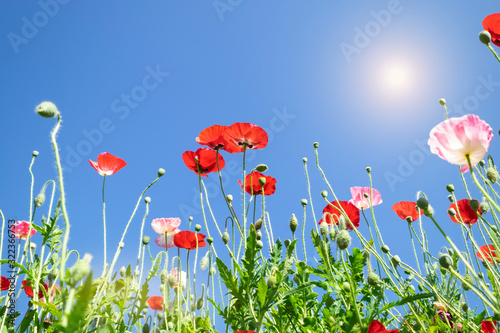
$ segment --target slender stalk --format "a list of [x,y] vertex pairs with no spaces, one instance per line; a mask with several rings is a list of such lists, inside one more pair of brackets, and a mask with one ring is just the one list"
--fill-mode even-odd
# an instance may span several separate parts
[[106,238],[107,240],[106,231],[106,221],[105,202],[105,197],[104,193],[105,186],[106,174],[104,174],[103,177],[102,193],[103,211],[103,225],[104,233],[103,231],[104,237],[104,257],[103,270],[102,277],[104,277],[106,273],[107,259],[107,251]]

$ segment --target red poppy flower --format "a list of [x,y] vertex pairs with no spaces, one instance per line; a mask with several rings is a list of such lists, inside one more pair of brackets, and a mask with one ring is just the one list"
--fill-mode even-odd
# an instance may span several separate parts
[[[262,188],[264,191],[264,195],[268,196],[274,194],[276,187],[276,179],[270,176],[267,176],[257,171],[253,171],[245,177],[245,191],[250,194],[257,195],[262,194]],[[260,186],[259,179],[259,178],[264,177],[266,180],[264,186]],[[243,190],[243,185],[240,179],[238,182]]]
[[386,330],[385,328],[380,321],[376,320],[373,320],[369,325],[367,333],[399,333],[399,330],[394,329],[392,330]]
[[100,175],[105,176],[113,175],[115,173],[125,166],[127,164],[124,160],[104,151],[103,153],[99,154],[97,158],[97,163],[89,159],[91,165]]
[[489,245],[485,245],[480,247],[478,252],[476,253],[477,257],[481,259],[483,261],[485,257],[489,262],[495,262],[493,261],[500,263],[500,257],[492,244]]
[[[460,223],[459,221],[460,217],[465,224],[472,225],[477,222],[478,216],[476,212],[470,206],[470,199],[462,199],[450,205],[449,209],[454,209],[456,213],[455,217],[450,215],[451,220],[456,223]],[[478,211],[481,216],[482,214],[481,209],[479,207]]]
[[500,46],[500,13],[494,13],[496,14],[491,14],[486,17],[482,22],[483,28],[491,34],[491,40],[495,45]]
[[7,277],[1,276],[1,289],[2,291],[7,290],[10,288],[10,281]]
[[408,201],[402,201],[393,205],[392,208],[393,210],[401,219],[406,220],[407,217],[411,217],[413,223],[415,221],[419,218],[419,216],[423,214],[422,210],[417,211],[416,206],[418,205],[414,202]]
[[225,138],[225,132],[228,127],[229,126],[215,125],[212,126],[207,128],[201,131],[200,135],[196,139],[197,142],[202,145],[205,145],[213,149],[221,149],[225,150],[229,152],[238,152],[236,151],[231,151],[231,147],[235,146],[229,146]]
[[147,303],[151,309],[159,311],[163,311],[163,307],[164,299],[162,296],[152,296],[147,299]]
[[482,321],[481,324],[481,332],[486,333],[494,333],[496,332],[495,327],[497,323],[496,321]]
[[[188,168],[198,174],[198,166],[200,171],[201,176],[209,177],[205,173],[217,172],[217,154],[218,156],[219,171],[225,166],[224,160],[220,154],[213,150],[206,148],[200,148],[195,152],[189,151],[185,151],[182,156],[183,161]],[[198,165],[195,159],[197,157]]]
[[245,330],[241,331],[236,331],[233,333],[257,333],[256,331],[248,330]]
[[[31,283],[26,280],[22,281],[22,287],[24,290],[27,296],[31,298],[34,296],[32,286],[31,288]],[[52,302],[53,301],[56,290],[60,290],[60,288],[57,284],[53,289],[47,282],[43,284],[43,286],[47,295],[49,288],[52,288],[52,292],[50,296],[50,302]],[[39,301],[41,302],[45,302],[43,290],[39,290],[38,297]]]
[[243,152],[245,145],[247,149],[258,149],[265,148],[268,142],[268,137],[266,132],[260,127],[250,123],[235,123],[228,127],[225,132],[225,139],[228,144],[226,151],[232,153],[239,152]]
[[342,216],[342,212],[341,207],[347,215],[351,223],[347,222],[347,228],[353,230],[353,225],[356,229],[360,227],[359,226],[360,217],[359,210],[355,205],[347,201],[333,201],[323,209],[323,218],[319,221],[319,225],[320,223],[325,222],[329,225],[335,225],[339,223],[340,217]]
[[174,245],[180,248],[183,248],[191,250],[196,249],[198,241],[198,248],[205,247],[206,245],[204,240],[206,236],[199,233],[195,234],[194,232],[188,231],[181,231],[174,235],[173,239]]

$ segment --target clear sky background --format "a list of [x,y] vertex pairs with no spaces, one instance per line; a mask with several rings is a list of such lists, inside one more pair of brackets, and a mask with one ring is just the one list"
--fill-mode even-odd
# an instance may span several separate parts
[[[266,200],[276,238],[292,238],[287,224],[293,212],[302,220],[300,199],[307,197],[302,157],[308,157],[316,216],[325,206],[319,192],[326,188],[314,164],[313,142],[318,141],[322,166],[340,200],[349,200],[351,186],[369,186],[366,167],[372,167],[373,187],[380,191],[384,202],[374,210],[385,240],[404,261],[413,261],[407,226],[390,208],[397,201],[414,200],[418,190],[426,193],[443,228],[458,238],[458,226],[449,220],[446,184],[455,183],[458,198],[466,198],[457,167],[431,154],[427,144],[429,131],[445,118],[438,99],[447,99],[450,117],[474,112],[493,127],[495,135],[489,153],[498,152],[500,85],[500,65],[478,38],[483,18],[498,11],[498,2],[416,1],[297,1],[293,2],[225,0],[199,2],[145,1],[95,1],[44,0],[38,1],[5,1],[0,4],[0,76],[2,83],[2,129],[0,133],[0,208],[8,219],[28,220],[30,177],[28,169],[33,149],[40,152],[34,166],[36,195],[45,181],[55,179],[54,156],[48,135],[55,122],[35,115],[34,106],[45,100],[53,101],[62,113],[63,125],[58,138],[64,170],[71,230],[69,248],[94,255],[93,266],[100,275],[102,264],[102,179],[87,161],[106,151],[124,159],[129,165],[105,181],[108,230],[108,258],[112,256],[140,192],[155,178],[158,168],[163,167],[167,174],[147,193],[152,199],[144,233],[156,238],[149,222],[156,217],[180,217],[186,230],[189,216],[194,216],[194,223],[203,224],[198,195],[198,178],[180,159],[183,152],[201,147],[194,141],[201,130],[214,124],[229,125],[235,122],[251,122],[266,129],[270,139],[268,147],[248,155],[249,168],[263,162],[269,166],[267,173],[277,179],[277,192]],[[117,267],[135,262],[144,207],[142,202],[125,240],[125,246]],[[227,192],[241,200],[241,154],[222,154],[235,167],[223,171]],[[227,215],[214,173],[205,180],[217,219],[221,225]],[[445,241],[428,219],[423,219],[435,256]],[[307,229],[312,230],[314,222],[308,209]],[[367,226],[363,221],[359,230],[368,236]],[[152,242],[151,251],[155,254],[161,250]],[[211,234],[217,232],[209,219]],[[307,255],[312,258],[315,252],[310,248]]]

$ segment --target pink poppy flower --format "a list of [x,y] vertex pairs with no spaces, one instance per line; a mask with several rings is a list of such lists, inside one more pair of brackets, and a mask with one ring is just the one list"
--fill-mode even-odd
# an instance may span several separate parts
[[468,167],[467,156],[469,156],[472,166],[475,166],[486,154],[493,136],[492,128],[485,122],[476,115],[471,114],[456,118],[450,118],[440,123],[431,130],[428,142],[431,152],[450,163],[462,166],[462,171],[468,171]]
[[124,160],[104,151],[103,153],[99,154],[97,158],[97,163],[89,159],[89,162],[91,165],[100,175],[105,176],[113,175],[115,173],[125,166],[127,164]]
[[[180,218],[157,218],[152,221],[151,225],[155,232],[161,234],[155,240],[156,244],[161,247],[166,248],[166,244],[170,248],[174,247],[173,236],[181,231],[178,228],[181,222]],[[167,235],[167,244],[165,241],[165,235]]]
[[[352,199],[348,201],[355,205],[359,209],[369,209],[372,205],[375,206],[382,203],[381,195],[378,190],[372,188],[371,196],[372,196],[370,205],[370,187],[361,187],[357,186],[355,187],[351,187],[350,192],[351,190]],[[365,193],[367,196],[366,198]]]
[[[11,227],[11,232],[14,233],[14,237],[16,238],[25,239],[27,238],[30,226],[30,222],[24,221],[18,221],[13,225]],[[30,236],[33,236],[36,232],[36,231],[33,227],[31,230]]]

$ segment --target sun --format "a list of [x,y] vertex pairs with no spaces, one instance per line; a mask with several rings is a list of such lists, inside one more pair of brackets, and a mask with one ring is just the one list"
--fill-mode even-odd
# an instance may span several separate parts
[[390,59],[381,63],[375,75],[379,93],[386,97],[399,98],[410,95],[415,88],[416,87],[417,73],[415,73],[415,66],[403,60],[395,59]]

